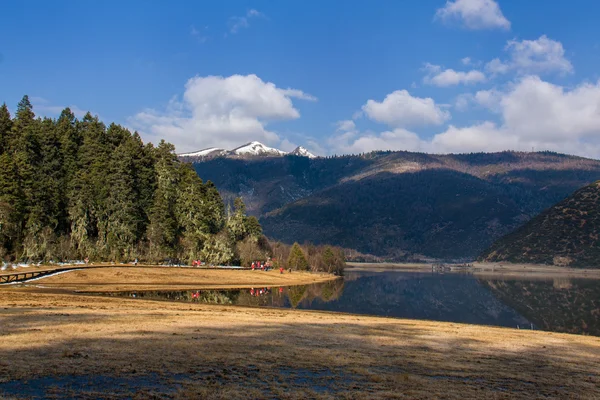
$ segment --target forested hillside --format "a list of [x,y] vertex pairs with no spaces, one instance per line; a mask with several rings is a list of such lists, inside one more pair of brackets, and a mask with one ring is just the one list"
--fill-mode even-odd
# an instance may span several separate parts
[[255,218],[246,216],[243,201],[236,201],[234,210],[228,213],[215,186],[209,182],[203,183],[190,165],[179,162],[171,145],[163,141],[157,146],[143,143],[139,135],[115,124],[107,126],[89,113],[79,121],[67,107],[58,119],[36,118],[26,95],[18,105],[13,119],[6,105],[0,106],[0,256],[6,261],[22,260],[33,261],[61,261],[65,259],[122,260],[137,258],[154,261],[175,258],[186,260],[198,258],[215,263],[239,262],[239,243],[258,242],[262,229]]
[[600,182],[596,182],[579,190],[563,201],[546,210],[523,226],[515,231],[497,241],[481,255],[481,259],[487,261],[506,261],[522,263],[537,263],[586,268],[600,268]]
[[513,152],[439,155],[405,152],[375,152],[359,155],[310,159],[294,156],[235,159],[220,157],[208,160],[196,160],[194,166],[199,175],[214,182],[227,203],[241,195],[250,213],[258,217],[267,236],[289,243],[298,242],[329,243],[396,260],[427,257],[450,259],[473,259],[495,240],[518,227],[546,208],[560,201],[578,189],[600,178],[600,161],[548,152],[528,153]]

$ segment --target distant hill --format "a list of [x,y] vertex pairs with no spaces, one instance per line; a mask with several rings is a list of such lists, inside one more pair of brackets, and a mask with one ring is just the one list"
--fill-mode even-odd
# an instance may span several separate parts
[[577,267],[600,268],[600,182],[596,182],[577,191],[571,196],[546,210],[518,229],[497,241],[480,257],[483,261],[505,261],[525,263],[541,263]]
[[495,240],[518,227],[545,209],[562,200],[579,188],[600,179],[600,161],[548,152],[529,153],[513,152],[439,155],[405,152],[375,152],[363,155],[312,158],[289,155],[274,157],[218,157],[196,160],[194,167],[202,179],[213,181],[227,202],[238,196],[243,198],[250,214],[258,216],[267,236],[287,242],[305,241],[333,244],[392,259],[406,259],[416,255],[445,259],[474,259]]

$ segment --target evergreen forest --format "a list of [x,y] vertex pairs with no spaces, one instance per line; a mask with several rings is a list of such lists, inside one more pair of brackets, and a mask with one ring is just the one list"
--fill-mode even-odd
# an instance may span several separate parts
[[163,141],[156,146],[151,143],[144,143],[138,134],[116,124],[107,125],[89,113],[79,120],[68,107],[56,119],[35,117],[29,97],[24,96],[12,117],[5,103],[0,108],[0,257],[6,262],[50,262],[88,258],[92,261],[126,261],[136,259],[152,262],[178,260],[185,262],[198,259],[215,264],[240,263],[239,248],[252,249],[265,243],[257,218],[247,216],[241,199],[236,200],[233,209],[226,207],[215,186],[209,181],[203,182],[191,166],[178,160],[172,145]]

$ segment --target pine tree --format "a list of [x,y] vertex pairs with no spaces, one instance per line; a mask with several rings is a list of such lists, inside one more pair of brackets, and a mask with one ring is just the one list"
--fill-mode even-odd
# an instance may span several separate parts
[[289,268],[301,270],[309,270],[309,265],[307,259],[302,249],[298,243],[294,243],[290,251],[290,254],[288,258],[288,264]]
[[203,183],[191,166],[178,161],[173,146],[163,141],[156,148],[151,144],[144,144],[140,136],[116,124],[106,127],[97,117],[87,113],[80,122],[67,107],[57,120],[36,118],[28,97],[24,95],[12,120],[6,104],[0,107],[0,257],[30,260],[51,260],[90,257],[99,260],[120,260],[140,256],[156,260],[168,257],[202,257],[211,262],[223,264],[236,261],[236,242],[246,239],[256,241],[261,238],[262,230],[255,217],[247,217],[242,199],[236,202],[235,213],[227,219],[223,200],[212,182]]
[[8,146],[9,137],[11,132],[12,122],[10,114],[5,102],[0,108],[0,154],[4,153],[7,150]]
[[128,154],[124,144],[120,144],[112,154],[108,179],[110,189],[105,205],[106,218],[101,219],[107,222],[104,232],[105,236],[101,236],[99,240],[105,240],[108,252],[108,257],[113,260],[129,260],[133,255],[137,237],[137,230],[140,217],[134,191],[133,160]]
[[246,213],[246,209],[245,205],[240,197],[239,197],[234,200],[234,209],[233,214],[229,216],[227,224],[229,230],[233,236],[235,241],[240,241],[244,239],[247,235],[247,228],[245,223]]
[[171,257],[175,257],[178,251],[179,231],[179,227],[175,212],[175,206],[177,199],[177,194],[176,190],[178,179],[177,169],[178,165],[174,151],[174,147],[164,141],[161,141],[155,152],[156,162],[156,173],[157,187],[153,197],[153,203],[149,211],[150,223],[148,229],[148,237],[154,258]]

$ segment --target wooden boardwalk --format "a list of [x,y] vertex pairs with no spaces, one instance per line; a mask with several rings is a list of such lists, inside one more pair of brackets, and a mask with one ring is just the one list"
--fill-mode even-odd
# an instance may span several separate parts
[[31,279],[38,278],[59,272],[63,272],[78,269],[82,267],[78,266],[70,266],[68,267],[54,268],[50,269],[38,270],[23,271],[4,273],[0,274],[0,284],[12,283],[26,281]]

